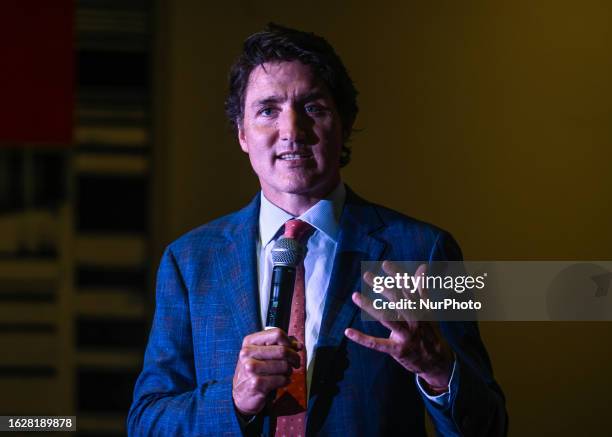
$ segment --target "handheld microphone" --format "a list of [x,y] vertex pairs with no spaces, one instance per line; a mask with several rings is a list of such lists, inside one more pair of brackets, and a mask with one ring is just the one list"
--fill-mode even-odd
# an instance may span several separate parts
[[283,329],[286,333],[288,330],[292,300],[296,274],[296,268],[301,259],[303,252],[303,246],[296,240],[291,238],[281,237],[277,239],[271,252],[273,264],[272,279],[270,289],[270,293],[268,309],[266,321],[266,329],[277,327]]

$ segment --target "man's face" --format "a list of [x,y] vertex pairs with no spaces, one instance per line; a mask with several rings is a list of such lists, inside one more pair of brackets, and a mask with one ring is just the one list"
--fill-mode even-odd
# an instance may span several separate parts
[[310,67],[298,61],[268,63],[258,66],[251,72],[245,98],[243,123],[239,128],[238,136],[242,150],[248,154],[253,168],[259,179],[263,191],[267,198],[274,202],[290,194],[322,198],[340,182],[339,160],[343,139],[341,121],[334,101],[326,85],[317,78]]

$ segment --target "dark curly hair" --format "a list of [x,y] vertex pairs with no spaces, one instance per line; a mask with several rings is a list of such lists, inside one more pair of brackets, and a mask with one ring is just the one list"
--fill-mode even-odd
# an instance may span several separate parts
[[[270,23],[265,30],[254,34],[247,38],[243,46],[243,51],[231,68],[229,76],[229,92],[225,104],[225,111],[235,131],[243,120],[245,96],[250,74],[254,68],[267,62],[276,61],[291,61],[298,60],[307,65],[311,66],[319,78],[324,81],[329,89],[338,109],[342,124],[345,143],[349,140],[353,123],[358,112],[356,98],[358,93],[348,73],[341,60],[332,47],[325,39],[312,33],[305,32]],[[341,167],[349,163],[351,152],[349,147],[343,144],[340,162]]]

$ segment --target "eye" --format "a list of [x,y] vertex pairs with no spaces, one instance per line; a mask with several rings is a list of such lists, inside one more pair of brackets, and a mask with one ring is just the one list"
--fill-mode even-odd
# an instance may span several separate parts
[[305,107],[306,112],[310,114],[316,114],[320,113],[324,111],[324,109],[321,105],[315,104],[310,104]]
[[275,109],[274,107],[264,107],[258,111],[258,115],[261,115],[265,117],[270,117],[274,115],[276,110]]

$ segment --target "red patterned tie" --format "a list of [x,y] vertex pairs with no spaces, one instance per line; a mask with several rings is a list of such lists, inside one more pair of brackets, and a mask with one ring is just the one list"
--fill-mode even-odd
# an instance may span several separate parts
[[[300,367],[293,370],[290,384],[278,390],[276,398],[273,403],[271,412],[272,426],[275,431],[275,437],[304,437],[306,426],[307,393],[306,372],[307,355],[305,347],[299,352],[300,358]],[[296,265],[296,275],[288,332],[288,336],[294,336],[301,344],[305,345],[305,288],[303,259]],[[307,234],[313,229],[311,225],[298,219],[286,221],[284,237],[299,240],[305,245]]]

